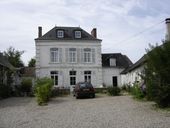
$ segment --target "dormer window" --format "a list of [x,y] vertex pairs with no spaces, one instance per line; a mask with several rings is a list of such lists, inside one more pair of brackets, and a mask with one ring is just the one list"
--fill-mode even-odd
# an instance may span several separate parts
[[81,38],[81,31],[75,31],[75,38]]
[[110,58],[110,66],[116,66],[116,59],[114,58]]
[[64,31],[62,30],[58,30],[57,33],[57,37],[59,38],[63,38],[64,36]]

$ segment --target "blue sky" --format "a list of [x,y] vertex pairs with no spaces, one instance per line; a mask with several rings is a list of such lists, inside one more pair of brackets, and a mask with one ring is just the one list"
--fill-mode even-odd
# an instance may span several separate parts
[[[165,37],[166,29],[164,19],[170,17],[170,8],[169,10],[170,0],[98,0],[94,1],[90,0],[26,0],[28,1],[20,0],[0,0],[0,18],[1,16],[0,25],[0,51],[4,51],[10,46],[12,46],[19,50],[24,50],[25,52],[22,58],[26,65],[29,59],[35,56],[35,44],[34,40],[37,36],[37,30],[38,26],[43,26],[43,33],[45,33],[56,25],[59,26],[79,26],[88,32],[90,32],[95,26],[97,29],[97,34],[98,38],[102,39],[102,53],[121,53],[126,55],[134,62],[138,60],[145,53],[145,49],[148,48],[148,44],[160,44]],[[141,31],[146,30],[142,34],[138,34],[138,36],[133,36]]]

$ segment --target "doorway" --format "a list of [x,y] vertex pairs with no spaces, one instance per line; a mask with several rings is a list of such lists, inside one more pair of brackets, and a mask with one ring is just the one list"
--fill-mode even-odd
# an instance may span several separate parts
[[118,83],[117,82],[117,76],[113,76],[112,79],[112,83],[114,87],[117,87]]

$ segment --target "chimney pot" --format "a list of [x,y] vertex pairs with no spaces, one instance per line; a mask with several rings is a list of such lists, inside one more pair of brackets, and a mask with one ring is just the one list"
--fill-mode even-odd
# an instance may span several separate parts
[[42,27],[40,25],[38,28],[38,38],[42,37]]
[[95,28],[93,28],[91,32],[91,35],[95,38],[97,38],[97,29]]

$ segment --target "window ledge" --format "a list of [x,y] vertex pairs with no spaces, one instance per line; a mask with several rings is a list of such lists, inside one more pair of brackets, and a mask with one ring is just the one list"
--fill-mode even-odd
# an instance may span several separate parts
[[60,64],[60,62],[49,62],[49,64]]

